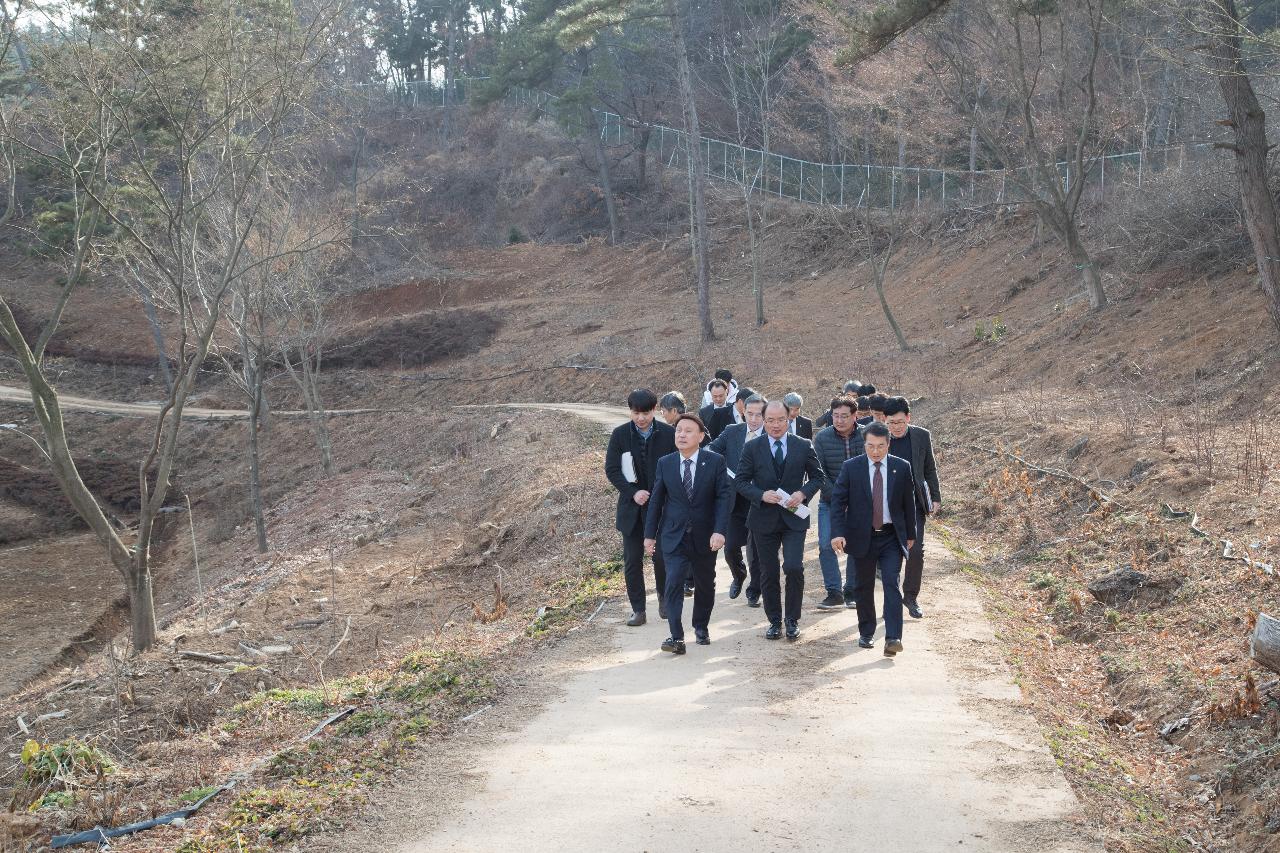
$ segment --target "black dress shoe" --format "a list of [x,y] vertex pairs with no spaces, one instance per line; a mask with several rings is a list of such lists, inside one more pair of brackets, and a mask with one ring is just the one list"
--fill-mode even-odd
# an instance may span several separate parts
[[910,616],[915,619],[921,619],[923,615],[916,601],[905,601],[905,606]]
[[685,643],[682,639],[678,640],[669,637],[661,644],[661,651],[670,652],[676,655],[682,655],[686,653],[686,647]]
[[747,594],[747,606],[754,608],[759,608],[761,605],[759,593],[753,595],[749,591]]
[[800,633],[797,621],[793,620],[786,620],[786,636],[788,640],[794,640],[798,639]]
[[646,624],[646,614],[643,610],[637,612],[633,612],[628,620],[627,619],[626,625],[632,627],[640,626]]
[[696,644],[701,645],[710,645],[709,631],[705,629],[695,629]]
[[742,591],[742,581],[735,578],[731,583],[729,587],[728,596],[731,599],[736,599]]
[[874,642],[872,638],[860,637],[858,641],[858,644],[861,648],[868,649],[874,648]]
[[660,601],[658,605],[658,617],[661,619],[667,619],[667,609],[664,601]]
[[883,652],[885,656],[892,657],[903,650],[903,644],[900,640],[892,639],[887,639]]
[[845,600],[842,594],[838,593],[828,593],[826,597],[816,605],[819,610],[828,610],[837,609],[844,606]]
[[782,626],[778,623],[771,623],[764,636],[768,640],[775,640],[780,639],[782,632]]

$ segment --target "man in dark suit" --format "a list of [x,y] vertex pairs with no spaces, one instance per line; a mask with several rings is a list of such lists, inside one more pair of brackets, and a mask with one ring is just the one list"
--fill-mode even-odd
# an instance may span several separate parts
[[[809,523],[806,504],[819,491],[826,477],[811,442],[788,432],[789,421],[787,409],[781,401],[768,402],[764,409],[765,435],[747,443],[744,447],[734,481],[736,490],[751,501],[747,522],[759,556],[764,607],[770,624],[765,639],[778,639],[782,634],[782,624],[785,617],[787,639],[794,640],[799,636],[798,624],[803,602],[803,558],[804,542]],[[780,569],[786,576],[785,614],[781,598]]]
[[[605,466],[606,477],[619,493],[615,521],[616,528],[622,534],[624,575],[632,612],[626,624],[635,627],[646,623],[646,592],[643,566],[644,508],[650,498],[658,459],[675,451],[674,428],[654,418],[658,399],[650,389],[636,389],[626,399],[631,415],[630,421],[617,427],[612,433],[606,453]],[[653,557],[655,582],[659,600],[659,618],[666,618],[666,607],[662,599],[666,576],[663,556],[659,553]]]
[[[740,594],[744,581],[751,577],[747,588],[748,606],[758,606],[760,594],[758,558],[747,527],[747,518],[751,501],[735,491],[735,504],[731,517],[725,553],[725,558],[733,577],[729,590],[729,598],[734,599]],[[714,441],[709,445],[710,449],[725,457],[730,479],[736,478],[743,450],[747,443],[763,434],[763,411],[766,401],[755,394],[743,400],[745,423],[731,425]],[[747,551],[747,564],[743,558],[744,546]]]
[[728,384],[722,380],[716,379],[711,382],[709,389],[712,401],[700,409],[699,416],[706,428],[706,433],[711,441],[717,438],[724,429],[735,422],[733,405],[728,402],[729,388]]
[[789,392],[784,396],[783,401],[787,409],[789,420],[788,431],[804,439],[813,440],[813,424],[812,420],[799,414],[804,403],[801,395],[795,392]]
[[885,406],[886,425],[890,433],[890,454],[910,461],[916,489],[917,517],[914,546],[906,558],[903,587],[904,604],[911,617],[919,620],[923,615],[918,603],[923,573],[924,531],[926,516],[937,512],[941,507],[940,487],[930,431],[910,423],[910,404],[903,396],[890,397]]
[[856,599],[861,647],[872,648],[876,624],[874,589],[876,572],[879,567],[883,585],[885,636],[884,654],[891,657],[902,651],[903,606],[898,582],[903,559],[914,545],[915,513],[915,485],[909,462],[889,455],[889,430],[881,423],[871,423],[863,432],[864,453],[845,462],[836,481],[831,502],[832,547],[837,553],[844,552],[854,563],[855,587],[847,591]]
[[645,550],[652,555],[661,549],[667,569],[665,597],[671,634],[660,648],[678,655],[685,653],[682,613],[686,577],[693,575],[695,587],[692,623],[698,645],[709,645],[709,619],[714,603],[716,552],[725,545],[734,496],[723,457],[713,451],[699,448],[706,430],[697,415],[684,414],[677,422],[675,430],[676,452],[660,458],[646,515]]

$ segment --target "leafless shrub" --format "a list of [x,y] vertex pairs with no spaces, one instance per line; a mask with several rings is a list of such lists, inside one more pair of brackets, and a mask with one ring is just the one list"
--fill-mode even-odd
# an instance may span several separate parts
[[1140,273],[1167,266],[1192,273],[1209,274],[1238,267],[1252,259],[1252,250],[1243,224],[1238,187],[1227,159],[1197,161],[1184,167],[1153,173],[1145,179],[1142,188],[1115,194],[1102,209],[1100,216],[1104,230],[1124,236],[1117,260],[1128,273]]
[[1274,448],[1270,446],[1266,419],[1255,411],[1249,414],[1243,426],[1243,443],[1240,448],[1238,463],[1236,467],[1238,485],[1243,489],[1250,489],[1259,494],[1264,490],[1275,468],[1275,457]]
[[1197,395],[1191,407],[1190,415],[1185,422],[1189,432],[1188,443],[1192,449],[1193,461],[1199,472],[1211,480],[1214,478],[1219,447],[1218,440],[1219,419],[1212,401],[1203,395]]

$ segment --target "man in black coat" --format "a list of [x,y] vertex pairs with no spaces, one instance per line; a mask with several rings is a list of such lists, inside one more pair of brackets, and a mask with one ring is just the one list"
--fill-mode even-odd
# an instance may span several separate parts
[[[759,561],[747,527],[747,519],[751,503],[742,494],[735,494],[735,504],[731,517],[725,553],[725,558],[733,577],[729,589],[729,599],[735,599],[742,590],[743,582],[750,578],[747,588],[748,606],[759,606],[760,588]],[[767,401],[754,394],[743,401],[745,422],[728,427],[718,438],[709,445],[710,449],[725,457],[730,479],[735,479],[745,444],[763,434],[763,409]],[[745,546],[748,560],[744,564],[743,551]]]
[[[654,483],[657,463],[660,458],[675,451],[674,428],[654,418],[657,397],[650,389],[636,389],[629,394],[627,401],[631,416],[630,421],[617,427],[612,433],[606,453],[605,466],[606,477],[619,492],[615,522],[616,529],[622,534],[624,576],[632,611],[627,623],[631,627],[646,623],[646,591],[643,567],[645,510]],[[663,556],[658,553],[653,556],[655,582],[659,603],[659,618],[666,618],[666,607],[662,599],[666,576]]]
[[724,429],[735,422],[733,403],[728,401],[729,387],[727,383],[719,379],[715,379],[710,383],[709,392],[713,401],[700,409],[699,416],[706,429],[706,433],[710,440],[717,438]]
[[652,555],[661,550],[668,571],[664,595],[671,633],[661,648],[675,654],[685,654],[682,614],[687,576],[692,576],[695,588],[692,622],[697,644],[710,644],[708,625],[714,601],[716,551],[724,547],[734,496],[723,457],[713,451],[699,448],[706,429],[696,415],[685,414],[678,419],[675,429],[676,452],[660,458],[655,474],[654,486],[646,513],[645,550]]
[[890,433],[890,454],[911,462],[916,489],[917,517],[915,544],[906,558],[903,586],[904,605],[913,619],[923,618],[918,602],[923,572],[924,530],[926,517],[939,511],[942,502],[936,462],[929,430],[910,424],[910,404],[904,397],[898,396],[885,401],[886,424]]
[[832,548],[838,553],[845,552],[854,563],[855,587],[847,592],[855,598],[859,623],[859,646],[872,649],[876,623],[874,588],[877,567],[883,583],[885,638],[884,654],[891,657],[902,651],[903,607],[898,577],[904,557],[915,544],[915,485],[909,461],[888,455],[890,432],[882,423],[872,423],[863,430],[864,453],[846,461],[842,467],[832,494],[831,509]]
[[[788,411],[781,401],[766,403],[764,410],[765,435],[746,443],[734,481],[736,490],[751,501],[747,525],[756,544],[760,562],[761,583],[764,606],[770,625],[765,635],[766,639],[778,639],[782,634],[782,624],[785,617],[787,639],[793,640],[799,637],[798,623],[803,603],[803,554],[805,537],[809,525],[807,503],[821,489],[825,476],[811,442],[788,432]],[[781,598],[780,569],[786,576],[785,614]]]

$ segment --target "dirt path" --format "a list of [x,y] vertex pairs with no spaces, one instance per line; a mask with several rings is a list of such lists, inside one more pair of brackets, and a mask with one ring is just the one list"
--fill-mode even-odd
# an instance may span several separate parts
[[[677,659],[657,649],[668,629],[656,620],[638,630],[623,627],[625,603],[616,601],[547,656],[543,668],[504,707],[467,724],[452,758],[434,755],[383,800],[377,814],[321,848],[351,850],[370,844],[404,853],[501,850],[602,851],[908,850],[913,851],[1101,851],[1005,667],[978,593],[943,549],[930,542],[926,620],[907,622],[904,653],[894,660],[858,648],[855,613],[806,611],[799,643],[764,641],[762,612],[726,598],[728,573],[722,562],[709,647],[690,646],[688,655]],[[545,405],[612,426],[626,412],[605,406]],[[809,599],[820,586],[814,533],[807,558]]]
[[[74,396],[58,395],[63,411],[80,411],[103,414],[137,417],[148,417],[157,414],[161,407],[161,403],[125,403],[84,398]],[[248,417],[245,410],[207,409],[196,407],[185,407],[183,413],[183,418],[197,420],[242,420]],[[31,406],[32,398],[29,390],[0,385],[0,401]],[[337,409],[325,411],[329,415],[349,415],[377,413],[384,410],[372,409]],[[271,412],[276,417],[304,417],[309,414],[304,411],[280,410]]]

